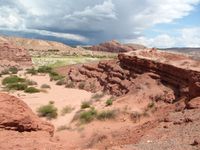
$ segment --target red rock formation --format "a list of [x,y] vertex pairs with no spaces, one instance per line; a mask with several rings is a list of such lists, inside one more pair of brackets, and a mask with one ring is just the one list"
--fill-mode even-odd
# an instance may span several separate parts
[[21,47],[19,47],[7,42],[0,42],[0,55],[1,67],[18,66],[22,67],[26,67],[32,65],[32,63],[30,55],[29,55],[27,50]]
[[[148,49],[144,50],[141,50],[118,54],[119,61],[103,61],[97,64],[88,64],[77,67],[72,67],[68,72],[69,79],[78,87],[81,82],[84,82],[84,90],[95,91],[104,90],[111,94],[118,96],[124,95],[131,92],[136,90],[139,83],[138,81],[141,75],[148,72],[148,76],[172,87],[175,92],[177,97],[181,97],[182,96],[187,97],[190,99],[199,96],[200,84],[200,67],[199,62],[193,60],[186,56],[178,54],[169,53],[158,51],[155,49]],[[167,102],[172,102],[171,97],[167,101],[167,96],[164,96]]]
[[17,98],[13,96],[10,96],[6,94],[2,93],[0,93],[0,128],[7,130],[12,130],[16,131],[23,132],[29,131],[27,132],[34,131],[44,131],[48,132],[52,135],[53,135],[54,129],[53,125],[50,124],[39,119],[25,103]]
[[93,46],[91,49],[91,50],[96,51],[103,51],[116,53],[123,52],[133,51],[134,50],[146,48],[144,46],[136,44],[122,44],[117,41],[113,40],[111,41],[107,41],[109,42],[102,43],[98,45]]

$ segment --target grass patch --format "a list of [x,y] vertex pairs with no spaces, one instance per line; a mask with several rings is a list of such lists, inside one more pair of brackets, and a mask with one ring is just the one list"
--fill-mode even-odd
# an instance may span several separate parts
[[113,100],[112,99],[108,99],[106,102],[106,106],[111,106],[113,104]]
[[57,73],[53,71],[49,73],[50,79],[50,81],[55,81],[60,80],[64,78],[64,76],[60,75]]
[[91,108],[90,110],[82,112],[80,115],[80,119],[81,123],[88,123],[92,121],[92,120],[96,118],[97,114],[97,110],[96,112],[95,108]]
[[57,109],[53,104],[50,104],[42,106],[37,110],[39,111],[37,111],[39,116],[42,117],[46,117],[48,119],[56,119],[58,115],[57,110]]
[[81,105],[81,109],[91,108],[90,107],[91,103],[88,101],[83,101]]
[[63,116],[67,114],[70,113],[74,110],[74,108],[70,106],[66,106],[62,109],[61,114]]
[[52,72],[52,68],[48,66],[40,66],[37,71],[40,73],[51,73]]
[[29,87],[25,89],[25,93],[39,93],[40,91],[40,90],[34,87]]
[[115,118],[116,114],[116,111],[114,110],[106,110],[108,111],[103,111],[99,113],[98,112],[97,118],[98,120],[102,120],[111,119]]

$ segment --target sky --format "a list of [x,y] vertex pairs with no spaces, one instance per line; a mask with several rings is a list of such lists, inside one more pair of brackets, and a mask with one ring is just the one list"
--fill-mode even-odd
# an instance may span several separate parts
[[124,43],[134,43],[143,44],[149,47],[167,48],[172,47],[200,47],[200,0],[0,0],[0,35],[18,36],[22,37],[43,39],[50,40],[54,40],[73,45],[79,44],[91,45],[114,39]]

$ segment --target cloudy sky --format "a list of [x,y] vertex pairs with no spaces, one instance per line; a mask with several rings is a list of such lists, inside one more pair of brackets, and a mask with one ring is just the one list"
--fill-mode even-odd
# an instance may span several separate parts
[[116,39],[123,42],[141,43],[151,47],[200,47],[200,0],[0,0],[0,35],[9,35],[44,39],[55,40],[70,44],[94,44],[109,40]]

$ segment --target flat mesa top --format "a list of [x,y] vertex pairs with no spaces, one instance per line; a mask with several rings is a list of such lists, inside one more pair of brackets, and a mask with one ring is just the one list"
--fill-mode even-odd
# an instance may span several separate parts
[[181,68],[189,70],[192,70],[200,72],[200,60],[195,60],[193,59],[189,56],[185,54],[183,54],[172,52],[165,52],[160,50],[154,49],[140,49],[142,50],[133,51],[125,53],[125,55],[132,56],[136,56],[136,57],[150,60],[158,62],[175,66]]

